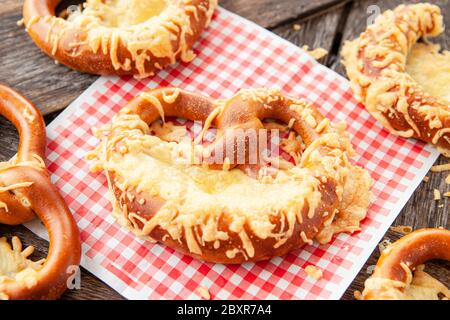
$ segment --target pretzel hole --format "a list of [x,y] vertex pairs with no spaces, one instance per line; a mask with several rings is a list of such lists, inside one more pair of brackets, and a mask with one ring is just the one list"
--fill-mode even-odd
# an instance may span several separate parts
[[446,300],[450,299],[450,292],[448,288],[450,285],[449,278],[450,280],[450,262],[443,260],[430,260],[424,265],[417,266],[412,273],[413,277],[410,285],[405,292],[406,297],[414,297],[424,299],[429,299],[436,298],[440,300],[444,299]]
[[427,43],[421,42],[423,43],[416,43],[412,48],[407,58],[406,71],[427,93],[433,96],[442,98],[450,101],[450,93],[448,85],[450,82],[450,51],[442,50],[439,44]]
[[81,11],[82,10],[82,6],[85,1],[81,0],[61,0],[55,9],[55,16],[65,19],[72,13],[77,10]]
[[[17,130],[12,123],[0,115],[0,132],[8,132],[8,142],[2,145],[2,154],[0,157],[0,161],[7,161],[11,159],[18,151],[19,139],[19,135]],[[0,169],[2,168],[2,164],[8,164],[0,162]],[[4,136],[3,134],[0,135]]]
[[[202,154],[197,151],[194,165],[211,164],[222,166],[223,170],[227,170],[227,165],[232,163],[251,177],[261,179],[267,176],[275,177],[278,171],[298,164],[305,146],[300,136],[286,125],[273,119],[263,121],[264,128],[257,130],[252,129],[242,130],[233,142],[236,146],[234,150],[238,151],[235,157],[230,150],[230,144],[217,144],[209,154]],[[156,136],[162,140],[171,143],[192,144],[199,138],[203,139],[195,146],[207,151],[217,139],[217,129],[210,127],[202,135],[203,123],[175,117],[166,117],[164,124],[160,119],[149,125],[150,134]],[[192,155],[188,153],[183,154],[186,148],[181,148],[179,156],[185,158]],[[232,156],[234,161],[230,160]]]
[[76,1],[73,0],[69,1],[63,1],[57,6],[56,11],[57,16],[69,20],[76,19],[79,15],[87,14],[96,18],[100,25],[110,28],[119,28],[128,27],[145,22],[153,17],[158,16],[166,9],[171,1],[167,0],[110,0]]

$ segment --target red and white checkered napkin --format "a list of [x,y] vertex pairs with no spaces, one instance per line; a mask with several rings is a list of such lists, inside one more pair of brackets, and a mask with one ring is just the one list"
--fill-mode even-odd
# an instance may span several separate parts
[[[82,265],[127,298],[186,299],[200,298],[197,290],[200,286],[208,288],[213,299],[338,299],[352,281],[405,203],[437,157],[437,152],[421,143],[393,136],[383,129],[353,98],[347,80],[317,63],[297,47],[252,23],[219,8],[210,26],[196,46],[197,59],[187,64],[179,64],[158,73],[155,77],[141,81],[128,78],[102,77],[65,110],[48,128],[48,164],[54,182],[61,191],[80,228],[84,254]],[[315,103],[325,115],[334,121],[346,121],[359,157],[355,162],[369,170],[376,182],[373,188],[375,200],[362,224],[362,231],[354,235],[341,234],[328,245],[310,245],[286,255],[263,262],[229,266],[200,262],[164,246],[141,241],[113,220],[110,213],[112,209],[107,194],[107,183],[103,174],[92,174],[83,156],[98,143],[91,133],[92,128],[107,123],[118,110],[143,90],[160,86],[174,86],[201,92],[214,98],[229,97],[241,88],[264,87],[278,87],[288,94],[305,97]],[[323,271],[323,279],[317,280],[308,277],[303,268],[312,264]],[[37,222],[29,226],[42,236],[46,233]]]

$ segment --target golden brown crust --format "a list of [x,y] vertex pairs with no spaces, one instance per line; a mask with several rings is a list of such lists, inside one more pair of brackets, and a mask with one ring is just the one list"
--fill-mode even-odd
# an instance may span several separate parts
[[[296,224],[291,237],[281,246],[274,248],[277,241],[275,238],[271,238],[261,239],[254,235],[252,231],[248,225],[244,226],[246,232],[252,241],[255,248],[255,252],[253,256],[246,259],[243,255],[237,255],[230,258],[226,253],[242,247],[242,241],[239,235],[235,232],[229,230],[230,222],[223,215],[218,224],[218,230],[228,234],[229,238],[220,245],[220,249],[214,247],[214,242],[207,242],[203,245],[201,254],[196,254],[191,252],[187,244],[185,236],[177,240],[172,239],[167,231],[159,227],[154,228],[147,236],[153,240],[166,245],[180,252],[198,259],[210,262],[229,264],[237,264],[247,261],[255,261],[266,260],[276,256],[281,256],[306,244],[305,238],[301,236],[301,232],[305,232],[306,239],[312,239],[318,234],[314,229],[322,229],[327,217],[323,214],[337,209],[338,203],[338,199],[335,191],[336,187],[334,183],[329,182],[321,184],[319,188],[323,195],[321,204],[315,210],[313,218],[308,218],[309,206],[305,205],[302,210],[301,215],[303,220],[303,224]],[[126,197],[123,196],[123,192],[114,184],[112,184],[113,192],[118,202],[119,207],[123,208],[126,207],[128,212],[132,212],[147,220],[151,220],[164,203],[164,200],[158,197],[152,197],[142,193],[138,193],[134,190],[128,191]],[[271,222],[275,225],[274,229],[274,233],[281,232],[286,223],[279,221],[284,217],[280,216],[273,216]],[[137,227],[141,229],[144,227],[143,222],[137,221]],[[107,173],[112,181],[114,181],[114,177],[111,173]],[[145,200],[142,205],[138,202],[143,199]]]
[[29,205],[30,209],[36,214],[43,223],[48,231],[50,242],[49,253],[43,266],[31,276],[24,280],[5,277],[0,277],[0,293],[3,298],[14,300],[33,299],[56,299],[67,289],[69,277],[73,276],[80,262],[81,246],[77,226],[67,206],[56,188],[50,181],[46,173],[31,167],[11,167],[0,172],[0,185],[15,185],[32,182],[29,186],[20,188],[20,192]]
[[432,259],[442,259],[450,261],[450,230],[440,229],[422,229],[413,232],[403,237],[386,248],[382,253],[378,261],[373,274],[366,282],[365,288],[362,294],[362,299],[397,299],[402,297],[402,293],[411,283],[411,270]]
[[[22,165],[31,165],[42,168],[42,160],[45,156],[46,139],[45,124],[39,110],[27,99],[13,90],[0,84],[0,114],[10,121],[17,129],[19,133],[19,143],[17,156],[10,161],[0,163],[0,170],[4,169],[11,166]],[[7,192],[0,192],[0,223],[11,224],[21,224],[31,220],[35,217],[34,213],[30,210],[22,205],[20,198],[14,192],[14,190],[4,190]]]
[[415,4],[411,5],[401,5],[392,11],[388,10],[376,19],[375,23],[371,26],[356,39],[345,44],[342,52],[343,60],[353,90],[357,99],[363,103],[368,111],[389,130],[393,133],[405,137],[413,137],[437,146],[439,151],[445,155],[450,157],[450,102],[444,98],[434,97],[425,92],[405,70],[407,56],[412,46],[421,38],[436,36],[443,31],[442,17],[438,6],[427,4]]
[[44,121],[38,110],[30,101],[11,89],[0,85],[0,113],[13,123],[19,131],[20,141],[17,156],[7,162],[0,163],[0,222],[8,225],[23,223],[30,220],[37,215],[47,228],[50,240],[49,254],[44,264],[38,268],[19,270],[25,266],[16,266],[19,271],[27,271],[19,276],[6,273],[0,268],[0,298],[13,299],[54,299],[60,296],[67,287],[67,280],[74,270],[68,268],[76,268],[80,262],[81,246],[77,226],[67,206],[55,187],[51,182],[43,160],[45,153],[46,138]]
[[140,78],[152,75],[160,69],[179,60],[184,61],[190,61],[194,56],[192,48],[202,31],[207,27],[217,4],[217,0],[172,0],[168,1],[169,10],[164,10],[160,13],[161,17],[136,24],[125,28],[103,25],[98,19],[96,10],[100,7],[106,7],[107,3],[96,0],[88,1],[85,7],[92,11],[91,15],[70,21],[55,17],[55,9],[60,0],[43,1],[25,0],[23,14],[26,29],[35,43],[48,55],[57,61],[73,69],[84,72],[102,75],[133,75]]
[[[334,232],[352,231],[356,230],[367,209],[371,179],[365,171],[349,164],[347,157],[353,153],[348,138],[343,131],[334,127],[307,100],[291,98],[274,89],[242,90],[230,99],[214,101],[206,97],[174,88],[162,88],[143,93],[128,103],[107,127],[97,132],[103,143],[87,158],[98,160],[93,168],[105,170],[113,197],[114,214],[118,221],[145,239],[161,242],[184,253],[203,260],[220,263],[238,263],[261,260],[284,254],[311,241],[315,238],[322,242],[328,242]],[[289,124],[302,138],[306,148],[298,165],[277,174],[272,182],[247,177],[242,171],[251,164],[247,161],[250,149],[246,148],[245,163],[237,165],[238,161],[222,155],[219,162],[208,162],[213,155],[210,150],[224,145],[231,150],[237,150],[236,132],[240,129],[262,129],[261,120],[268,118],[277,119]],[[201,153],[205,155],[205,162],[179,165],[175,162],[167,170],[170,188],[166,189],[162,186],[165,182],[158,170],[164,171],[166,161],[171,162],[170,155],[179,153],[165,148],[175,145],[162,142],[159,138],[149,135],[148,125],[158,119],[168,116],[178,116],[194,121],[201,121],[218,129],[216,140]],[[250,191],[256,188],[271,198],[271,192],[283,192],[279,195],[291,200],[286,200],[276,197],[265,206],[263,194]],[[354,206],[347,206],[342,198],[342,194],[353,195],[357,189],[359,196],[351,201]],[[184,179],[193,185],[184,186],[179,179]],[[222,178],[226,187],[216,188],[216,182],[220,186]],[[344,226],[339,223],[344,220],[350,223]],[[232,139],[223,139],[228,133]],[[177,176],[179,170],[188,170]],[[131,165],[126,163],[127,159],[133,161]],[[355,213],[355,219],[347,219]]]

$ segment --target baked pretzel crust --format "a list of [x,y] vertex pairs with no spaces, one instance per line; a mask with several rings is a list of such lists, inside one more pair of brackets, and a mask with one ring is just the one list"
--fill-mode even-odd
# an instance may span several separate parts
[[443,98],[432,96],[424,91],[421,87],[405,70],[407,56],[411,48],[420,38],[433,37],[443,32],[443,19],[438,6],[427,4],[414,4],[412,5],[401,5],[394,9],[385,12],[355,40],[346,42],[342,51],[343,61],[354,92],[356,97],[377,120],[392,133],[405,137],[413,137],[435,145],[442,154],[450,157],[450,102]]
[[[11,259],[23,265],[14,266],[17,272],[8,271],[8,263],[0,263],[0,299],[55,299],[63,293],[67,287],[67,281],[79,264],[81,252],[81,246],[77,226],[66,204],[51,181],[44,162],[46,139],[45,124],[39,111],[31,102],[10,88],[0,85],[0,115],[4,116],[15,125],[19,133],[20,140],[17,155],[9,161],[0,163],[0,223],[12,225],[26,222],[32,219],[37,215],[48,230],[50,241],[49,253],[43,265],[26,260]],[[0,249],[7,251],[2,253],[8,255],[7,243],[3,243]],[[13,254],[18,255],[23,253],[16,251],[18,245],[16,240]],[[7,270],[1,270],[6,264]]]
[[[403,237],[386,248],[382,253],[378,261],[373,274],[365,283],[365,288],[362,294],[362,299],[370,300],[375,299],[400,299],[405,298],[404,292],[411,283],[412,279],[411,271],[428,261],[434,259],[442,259],[450,261],[450,230],[440,229],[423,229],[415,231]],[[447,292],[447,299],[450,295],[450,292],[446,288],[442,290]]]
[[186,62],[192,60],[195,56],[192,50],[194,44],[208,24],[217,5],[217,0],[168,0],[166,9],[146,21],[127,26],[109,26],[104,24],[104,18],[116,18],[109,16],[116,14],[107,11],[109,7],[108,1],[88,0],[83,12],[70,21],[55,16],[55,9],[60,1],[56,0],[25,0],[23,14],[25,27],[32,39],[41,50],[57,61],[73,69],[83,72],[102,75],[133,75],[139,78],[150,76],[160,69],[179,60]]
[[[241,263],[245,261],[256,261],[282,255],[315,239],[322,243],[328,242],[335,233],[356,231],[367,210],[372,180],[366,171],[350,164],[347,158],[354,153],[344,129],[330,124],[313,105],[305,100],[289,97],[274,89],[242,90],[230,99],[214,101],[207,97],[175,88],[162,88],[143,93],[129,102],[113,119],[112,123],[95,133],[102,141],[95,151],[88,155],[88,159],[95,161],[93,171],[104,169],[113,198],[114,215],[118,221],[142,238],[159,242],[198,259],[219,263]],[[175,116],[217,127],[217,139],[208,147],[195,145],[208,160],[210,146],[221,146],[224,141],[231,142],[230,149],[235,150],[233,135],[240,129],[261,129],[261,119],[272,118],[289,123],[302,138],[306,146],[299,163],[265,182],[249,177],[244,173],[247,162],[235,167],[233,159],[225,158],[217,164],[206,161],[200,164],[181,163],[170,155],[182,153],[181,144],[166,143],[157,137],[149,135],[149,124],[167,116]],[[230,133],[233,139],[222,139]]]
[[21,167],[17,166],[0,171],[0,186],[25,184],[26,186],[18,188],[26,204],[39,218],[43,223],[48,231],[50,242],[49,251],[43,267],[22,278],[14,278],[0,275],[0,298],[13,300],[36,299],[56,299],[66,290],[68,285],[67,281],[79,265],[81,253],[81,245],[77,226],[67,206],[55,186],[51,183],[47,174],[40,170],[27,166]]
[[[9,161],[5,162],[0,162],[0,170],[10,167],[20,165],[26,165],[35,167],[45,171],[45,166],[43,162],[45,155],[46,139],[45,124],[39,111],[28,99],[6,86],[0,85],[0,114],[10,121],[18,130],[20,138],[17,155]],[[0,223],[13,225],[20,224],[30,221],[35,217],[34,213],[28,208],[22,205],[20,196],[12,189],[5,192],[0,192]]]

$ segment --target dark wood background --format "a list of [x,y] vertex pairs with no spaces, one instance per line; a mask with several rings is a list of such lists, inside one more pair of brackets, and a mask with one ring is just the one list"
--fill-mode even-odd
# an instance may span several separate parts
[[[366,28],[369,6],[376,5],[382,10],[394,7],[402,2],[418,2],[411,1],[362,0],[358,1],[342,0],[221,0],[221,5],[229,10],[253,21],[299,46],[307,45],[312,48],[321,47],[329,51],[329,55],[320,62],[345,76],[345,72],[340,62],[339,53],[344,40],[352,39]],[[20,91],[31,99],[44,112],[47,124],[58,115],[60,109],[64,108],[86,89],[98,77],[76,72],[56,64],[39,50],[28,37],[23,28],[17,26],[16,22],[21,19],[22,0],[0,0],[0,81]],[[447,173],[429,174],[429,181],[420,185],[395,221],[393,225],[408,225],[417,228],[442,226],[449,229],[449,198],[439,201],[433,201],[433,189],[449,191],[450,187],[445,185],[444,180]],[[83,269],[81,281],[81,289],[69,291],[64,294],[63,299],[124,299],[120,295]],[[27,245],[34,245],[37,249],[35,255],[38,259],[46,255],[48,244],[22,226],[15,227],[0,225],[0,235],[10,237],[17,234]],[[6,161],[15,154],[18,141],[17,131],[0,116],[0,161]],[[361,290],[371,265],[375,264],[379,254],[377,248],[344,295],[342,299],[353,299],[354,290]],[[449,263],[441,261],[434,261],[427,264],[427,270],[446,284],[450,286],[450,270]],[[430,1],[438,4],[446,15],[445,24],[450,26],[450,1],[446,0]],[[436,40],[446,49],[450,49],[450,28]],[[384,237],[395,241],[401,235],[389,230]],[[441,156],[437,163],[446,163],[450,161]],[[62,1],[66,6],[69,1]]]

